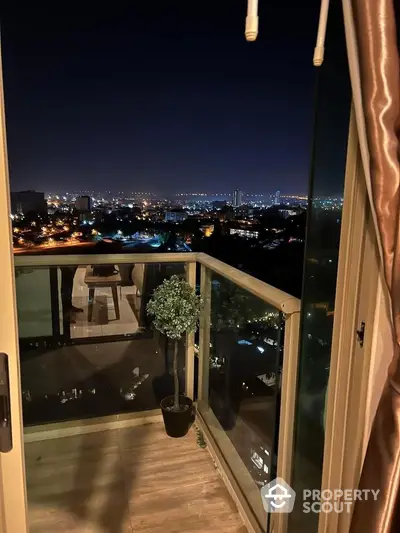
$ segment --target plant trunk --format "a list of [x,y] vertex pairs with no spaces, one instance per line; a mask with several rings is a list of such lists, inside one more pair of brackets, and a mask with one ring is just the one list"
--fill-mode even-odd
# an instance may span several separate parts
[[179,386],[178,365],[178,340],[174,340],[174,359],[173,363],[174,383],[174,410],[177,411],[179,410]]

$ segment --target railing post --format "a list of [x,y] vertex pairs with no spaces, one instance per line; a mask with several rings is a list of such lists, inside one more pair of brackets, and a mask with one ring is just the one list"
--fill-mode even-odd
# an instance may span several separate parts
[[[64,326],[62,329],[62,333],[60,326],[63,325],[62,320],[60,320],[60,309],[58,275],[58,267],[49,267],[49,283],[50,287],[51,307],[52,333],[52,337],[58,341],[59,341],[61,334],[65,333],[64,330]],[[62,317],[64,317],[63,309],[62,311]]]
[[205,402],[208,406],[209,384],[209,369],[210,347],[210,335],[211,313],[211,270],[202,264],[201,267],[200,293],[203,300],[203,306],[200,317],[199,336],[199,350],[198,395],[198,400]]
[[[194,399],[194,333],[188,333],[186,336],[185,368],[185,380],[186,394],[189,398]],[[188,262],[186,265],[186,280],[192,288],[196,289],[196,262]]]
[[[285,327],[283,361],[281,388],[281,398],[278,449],[277,466],[277,477],[284,479],[290,486],[291,482],[293,458],[294,440],[295,414],[297,391],[298,362],[299,346],[300,311],[296,311],[286,316]],[[271,521],[274,533],[287,533],[288,517],[287,513],[275,513],[271,515]]]

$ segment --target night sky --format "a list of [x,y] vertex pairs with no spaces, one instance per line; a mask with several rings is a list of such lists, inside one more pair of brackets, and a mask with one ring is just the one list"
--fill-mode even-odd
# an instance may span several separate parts
[[229,191],[237,187],[249,192],[269,192],[279,188],[283,193],[306,193],[311,145],[315,72],[312,62],[319,11],[319,1],[260,0],[260,33],[257,43],[246,43],[244,35],[246,1],[219,0],[198,2],[135,2],[136,7],[119,10],[110,3],[105,11],[79,11],[56,15],[46,11],[25,11],[17,16],[7,15],[2,19],[2,40],[10,170],[12,190],[75,191],[81,189],[168,192],[206,192]]

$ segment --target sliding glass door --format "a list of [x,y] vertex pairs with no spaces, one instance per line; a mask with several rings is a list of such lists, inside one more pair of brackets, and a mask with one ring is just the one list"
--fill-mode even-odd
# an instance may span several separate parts
[[[295,435],[292,486],[299,495],[305,489],[321,489],[325,434],[325,412],[330,365],[340,239],[351,99],[351,91],[349,78],[341,2],[333,1],[330,8],[324,64],[317,71],[318,82],[309,196],[308,219],[303,280],[299,373],[295,422]],[[294,511],[289,517],[289,533],[317,533],[319,514],[302,512],[302,498],[297,498]]]

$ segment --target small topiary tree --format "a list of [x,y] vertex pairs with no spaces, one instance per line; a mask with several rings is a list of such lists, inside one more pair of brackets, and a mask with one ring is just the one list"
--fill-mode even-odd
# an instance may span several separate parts
[[180,410],[179,399],[178,356],[178,341],[182,338],[183,334],[195,332],[198,325],[202,302],[195,290],[184,280],[175,275],[170,278],[165,279],[161,285],[155,289],[153,294],[147,305],[147,312],[149,316],[153,317],[153,325],[158,331],[174,341],[174,358],[173,362],[174,384],[174,403],[172,408],[175,412]]

